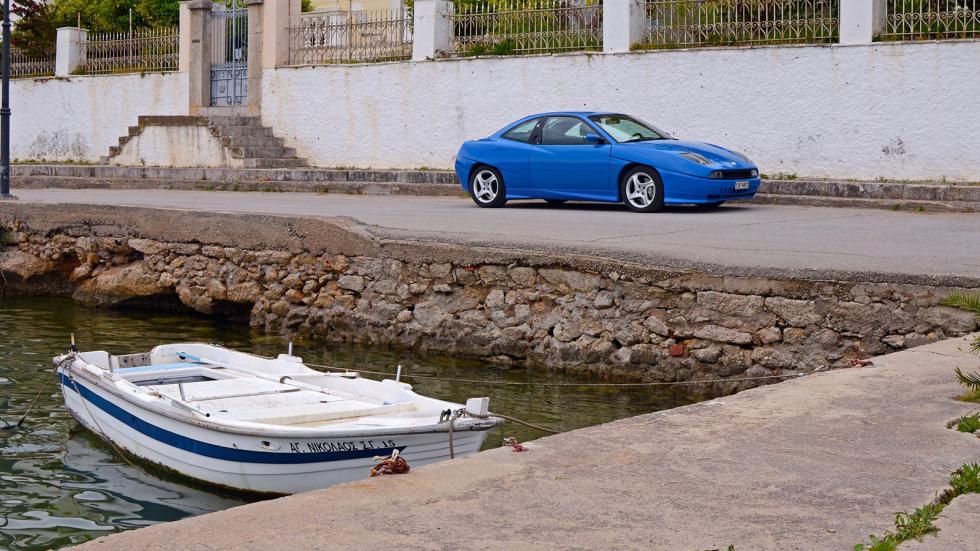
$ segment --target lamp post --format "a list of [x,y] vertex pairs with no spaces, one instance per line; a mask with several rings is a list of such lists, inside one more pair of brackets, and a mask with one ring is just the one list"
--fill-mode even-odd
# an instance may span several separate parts
[[10,193],[10,121],[9,94],[10,59],[10,31],[11,27],[10,14],[10,0],[3,0],[2,47],[2,85],[0,85],[0,200],[14,198]]

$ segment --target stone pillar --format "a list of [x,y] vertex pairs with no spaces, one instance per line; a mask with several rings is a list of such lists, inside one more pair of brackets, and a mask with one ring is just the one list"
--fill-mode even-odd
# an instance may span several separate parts
[[263,0],[245,0],[248,12],[247,31],[248,35],[247,56],[247,79],[246,114],[250,116],[259,116],[261,112],[262,77],[264,58],[263,14],[264,10]]
[[876,35],[884,31],[886,22],[886,0],[841,0],[839,17],[840,31],[839,43],[844,44],[871,44]]
[[266,0],[263,9],[263,46],[262,65],[264,69],[270,69],[288,64],[289,40],[289,28],[292,18],[301,13],[301,0]]
[[414,5],[413,60],[418,61],[437,58],[442,52],[449,52],[452,46],[453,31],[451,18],[454,7],[452,1],[446,0],[416,0]]
[[207,18],[214,4],[209,0],[190,0],[181,3],[180,34],[180,62],[187,64],[189,88],[189,97],[188,114],[193,115],[199,115],[203,109],[210,106],[210,50],[207,39]]
[[178,67],[178,72],[188,72],[190,68],[190,62],[191,40],[190,31],[191,11],[188,7],[188,1],[181,1],[179,4],[179,24]]
[[82,42],[87,39],[88,30],[75,27],[63,27],[57,29],[55,75],[58,76],[68,76],[74,73],[79,67],[84,60],[84,53],[82,50]]
[[603,0],[603,52],[616,53],[629,52],[634,44],[642,42],[646,28],[646,9],[643,0]]

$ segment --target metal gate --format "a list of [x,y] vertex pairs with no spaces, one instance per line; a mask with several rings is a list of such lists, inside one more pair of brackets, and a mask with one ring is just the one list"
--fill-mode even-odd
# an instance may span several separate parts
[[247,41],[248,33],[247,8],[242,0],[229,0],[224,4],[216,3],[210,14],[210,43],[211,47],[210,72],[211,87],[210,106],[233,106],[245,104],[247,93]]

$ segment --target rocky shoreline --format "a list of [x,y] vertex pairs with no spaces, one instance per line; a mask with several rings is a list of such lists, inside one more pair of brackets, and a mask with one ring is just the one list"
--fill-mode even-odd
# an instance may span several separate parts
[[[245,319],[257,329],[334,341],[381,344],[483,359],[498,366],[528,366],[581,372],[620,379],[669,382],[766,377],[848,366],[851,361],[973,332],[979,324],[971,314],[938,305],[956,287],[724,276],[650,267],[635,263],[546,253],[516,253],[445,244],[410,244],[377,239],[347,219],[322,220],[139,209],[108,213],[94,206],[11,206],[0,209],[1,265],[4,293],[68,295],[81,302],[113,306],[139,304],[160,307],[182,305],[204,314]],[[743,380],[703,385],[704,392],[724,394],[762,384],[765,380]]]

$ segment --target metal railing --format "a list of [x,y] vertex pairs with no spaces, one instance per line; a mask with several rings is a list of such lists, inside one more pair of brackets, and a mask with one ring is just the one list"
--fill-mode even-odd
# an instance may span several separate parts
[[453,35],[453,51],[445,54],[454,56],[538,54],[602,49],[603,22],[603,8],[601,0],[484,0],[476,1],[456,0],[452,17]]
[[55,54],[36,56],[28,55],[16,47],[11,47],[10,52],[10,75],[12,78],[21,77],[28,77],[49,76],[54,74],[55,70]]
[[177,27],[135,29],[131,32],[88,34],[86,39],[81,42],[81,61],[78,72],[85,74],[102,74],[153,71],[178,71],[179,31]]
[[791,43],[816,43],[835,42],[839,34],[839,0],[646,0],[647,28],[641,48],[658,48]]
[[917,40],[963,38],[972,38],[980,36],[980,0],[887,0],[885,30],[877,38],[884,40]]
[[413,19],[411,13],[404,9],[347,12],[329,11],[304,13],[293,18],[289,28],[289,65],[384,62],[410,59],[412,55],[413,35]]

